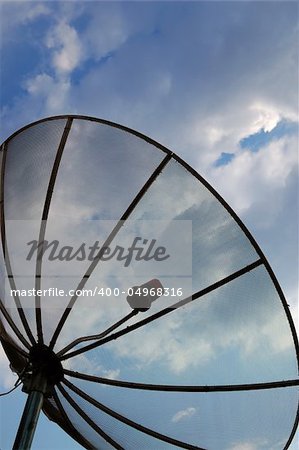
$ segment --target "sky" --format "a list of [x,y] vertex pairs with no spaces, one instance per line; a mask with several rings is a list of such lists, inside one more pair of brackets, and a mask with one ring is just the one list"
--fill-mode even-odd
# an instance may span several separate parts
[[[78,114],[98,117],[117,122],[146,134],[178,154],[208,180],[240,216],[260,245],[276,274],[288,301],[294,320],[298,326],[298,35],[298,3],[285,1],[157,2],[89,2],[50,2],[3,1],[0,10],[0,63],[1,67],[0,90],[0,142],[22,126],[41,118],[59,114]],[[22,393],[16,392],[0,400],[1,435],[0,448],[6,450],[11,447],[24,400]],[[39,424],[33,447],[40,450],[80,448],[54,424],[43,417]],[[0,357],[0,386],[2,392],[9,389],[15,381],[8,368],[3,351]],[[173,423],[178,423],[184,417],[192,417],[196,411],[190,405],[173,416]],[[232,450],[256,450],[264,447],[256,442],[242,442]],[[294,442],[290,448],[297,448]]]

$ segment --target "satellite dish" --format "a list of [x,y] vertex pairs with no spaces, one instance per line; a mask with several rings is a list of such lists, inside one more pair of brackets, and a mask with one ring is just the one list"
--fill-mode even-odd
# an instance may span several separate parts
[[254,448],[288,449],[298,426],[298,342],[295,329],[285,297],[265,256],[243,223],[216,191],[198,174],[174,153],[140,133],[108,121],[79,116],[59,116],[38,121],[23,128],[6,140],[1,147],[1,319],[1,341],[12,368],[17,374],[28,397],[13,449],[30,448],[40,409],[86,449],[229,449]]

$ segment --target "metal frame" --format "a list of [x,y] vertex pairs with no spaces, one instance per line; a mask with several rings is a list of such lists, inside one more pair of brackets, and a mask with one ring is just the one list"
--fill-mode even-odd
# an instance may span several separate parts
[[[115,237],[138,203],[144,195],[150,186],[161,172],[170,159],[172,155],[167,155],[158,166],[152,174],[121,217],[109,235],[102,246],[96,258],[92,261],[84,275],[82,276],[81,280],[77,286],[75,291],[82,290],[90,276],[99,263],[104,252],[105,248],[109,246]],[[54,348],[55,344],[60,333],[64,325],[69,314],[77,299],[77,295],[74,294],[64,312],[59,322],[51,340],[49,346],[52,350]]]
[[90,381],[101,384],[132,389],[169,392],[214,392],[241,391],[260,390],[298,386],[299,384],[299,380],[297,379],[283,381],[257,383],[226,385],[211,385],[213,386],[205,385],[163,385],[122,381],[101,377],[84,374],[80,372],[64,369],[64,374],[71,377],[83,380]]
[[16,307],[23,326],[30,341],[33,346],[36,342],[28,323],[19,297],[16,293],[16,287],[14,279],[12,272],[10,261],[9,254],[7,250],[7,245],[5,225],[5,221],[4,188],[4,181],[7,151],[8,145],[6,141],[2,147],[3,154],[1,166],[1,177],[0,184],[1,188],[0,207],[0,214],[1,240],[3,255],[10,285],[14,293],[13,295]]
[[[170,444],[175,445],[181,448],[189,450],[206,450],[206,449],[183,442],[158,432],[142,425],[141,424],[127,418],[97,401],[85,393],[66,379],[62,381],[67,387],[82,398],[103,412],[123,423],[133,428],[157,439]],[[67,399],[66,392],[60,384],[58,387]]]
[[[0,209],[2,248],[12,289],[15,289],[15,282],[11,269],[7,246],[5,228],[4,193],[4,179],[7,149],[12,139],[29,128],[44,122],[66,119],[66,124],[56,154],[50,177],[44,205],[39,236],[39,243],[44,239],[50,208],[52,195],[63,152],[74,120],[83,120],[110,126],[129,133],[153,145],[156,149],[165,153],[165,157],[157,167],[121,217],[103,245],[109,245],[144,195],[168,163],[173,160],[182,166],[200,182],[222,205],[238,225],[253,246],[259,257],[256,261],[205,288],[161,311],[118,331],[114,332],[118,327],[132,318],[137,312],[133,311],[102,332],[96,335],[82,337],[77,339],[59,351],[56,356],[62,361],[105,344],[147,324],[197,299],[260,266],[264,266],[275,287],[285,312],[290,328],[295,349],[298,369],[299,369],[299,345],[294,323],[284,295],[276,277],[261,249],[247,228],[234,211],[206,180],[178,156],[162,145],[141,133],[116,123],[87,116],[75,115],[63,115],[42,119],[25,126],[10,136],[1,147],[3,154],[0,184],[1,190]],[[299,379],[237,385],[195,386],[156,385],[112,380],[71,371],[64,369],[64,375],[97,383],[116,386],[122,388],[177,392],[223,392],[251,390],[259,390],[290,387],[299,385]],[[141,425],[117,413],[93,399],[68,381],[63,379],[64,384],[70,389],[85,400],[116,419],[144,433],[163,441],[188,449],[201,449],[186,443],[178,441]],[[56,391],[53,391],[53,399],[56,409],[45,398],[43,410],[78,442],[89,449],[94,448],[73,426],[68,418]],[[37,343],[28,324],[19,298],[15,296],[14,300],[25,331],[30,342],[20,332],[0,299],[0,309],[12,330],[25,348],[29,349]],[[35,391],[31,391],[25,406],[27,421],[22,419],[14,448],[17,450],[22,433],[24,437],[24,428],[28,430],[28,416],[34,422],[37,418],[43,402],[43,393]],[[62,386],[58,384],[59,391],[85,422],[116,449],[123,448],[93,422],[90,418],[74,401]],[[49,348],[53,349],[60,333],[77,298],[74,296],[65,310],[52,337]],[[41,307],[40,298],[36,297],[36,327],[39,344],[43,342]],[[82,288],[99,262],[101,255],[92,262],[78,285],[77,289]],[[285,446],[285,450],[289,447],[299,423],[299,405],[291,433]],[[36,260],[36,287],[40,286],[40,275],[42,260]],[[96,341],[77,350],[68,352],[78,344],[90,340]],[[27,353],[15,344],[10,348],[26,357]],[[1,340],[6,340],[4,335]]]
[[[38,247],[42,241],[43,242],[45,236],[46,228],[52,196],[55,183],[58,171],[62,156],[66,143],[71,127],[73,120],[72,118],[68,118],[66,123],[56,155],[49,181],[47,192],[43,209],[40,229],[38,241]],[[35,298],[35,305],[36,321],[38,341],[39,343],[43,343],[42,321],[40,296],[36,295]],[[36,264],[35,287],[36,291],[40,290],[41,286],[41,278],[39,274],[41,274],[42,264],[42,257],[40,258],[37,252]]]
[[57,356],[60,357],[66,353],[71,349],[80,343],[92,340],[98,340],[102,339],[113,331],[139,313],[139,311],[137,310],[133,310],[123,318],[115,323],[111,326],[101,333],[96,335],[91,335],[78,338],[65,347],[57,353]]
[[58,388],[62,395],[81,417],[84,420],[105,440],[115,448],[115,449],[120,450],[124,450],[122,446],[121,446],[106,433],[82,410],[65,390],[61,385],[58,385]]
[[66,424],[67,428],[61,424],[62,428],[68,432],[71,430],[71,433],[75,436],[77,441],[88,450],[96,450],[94,446],[93,446],[88,442],[86,440],[73,425],[68,417],[58,396],[55,390],[54,389],[53,395],[53,399],[58,410]]
[[[183,166],[189,172],[194,176],[211,192],[230,214],[245,234],[261,258],[277,290],[287,316],[292,333],[297,356],[298,370],[299,372],[299,344],[293,320],[289,310],[289,308],[282,290],[277,279],[266,258],[256,241],[240,218],[217,191],[196,171],[187,163],[177,155],[161,144],[145,135],[133,129],[111,121],[90,116],[69,114],[67,115],[58,115],[45,118],[30,123],[13,133],[3,144],[5,148],[12,139],[29,128],[41,123],[51,121],[62,119],[82,120],[104,124],[127,132],[147,142],[163,152],[169,155]],[[3,174],[1,177],[1,184],[3,189]],[[1,172],[4,173],[4,167]],[[2,195],[2,202],[3,200],[3,193]]]
[[65,354],[59,358],[62,360],[65,360],[75,356],[103,345],[124,335],[143,326],[176,310],[197,299],[202,297],[208,293],[213,291],[235,279],[254,269],[262,264],[262,261],[259,259],[253,263],[241,269],[219,281],[188,297],[175,303],[171,306],[163,309],[158,312],[115,333],[101,339],[91,344],[89,344],[81,348],[70,353]]

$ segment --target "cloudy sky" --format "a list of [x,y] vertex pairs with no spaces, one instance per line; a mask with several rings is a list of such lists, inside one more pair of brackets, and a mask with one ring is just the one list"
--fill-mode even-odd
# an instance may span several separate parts
[[[0,30],[1,34],[0,125],[0,142],[21,126],[47,116],[70,113],[94,116],[120,123],[148,135],[181,156],[212,184],[241,217],[259,243],[275,272],[285,293],[294,318],[297,324],[298,261],[298,152],[298,4],[294,2],[169,2],[83,2],[5,2],[1,3]],[[10,449],[24,400],[20,393],[1,399],[1,450]],[[58,428],[42,418],[33,448],[54,449],[78,448]],[[9,389],[14,381],[7,368],[5,357],[1,354],[1,391]],[[173,417],[174,423],[195,414],[194,408],[190,406]],[[258,450],[258,443],[242,442],[233,450]],[[51,444],[44,438],[51,434]]]

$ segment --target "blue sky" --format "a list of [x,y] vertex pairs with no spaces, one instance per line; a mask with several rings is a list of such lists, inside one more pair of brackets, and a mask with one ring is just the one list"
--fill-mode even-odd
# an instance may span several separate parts
[[[295,205],[298,205],[298,4],[294,2],[200,2],[124,2],[72,2],[19,2],[3,1],[0,10],[1,75],[0,82],[0,142],[23,125],[46,116],[69,113],[95,116],[118,122],[146,134],[171,149],[188,162],[213,185],[241,217],[256,238],[275,271],[288,300],[294,319],[297,324],[298,258],[298,219]],[[21,393],[17,392],[0,401],[1,436],[0,449],[6,450],[11,447],[24,399]],[[80,448],[54,425],[44,418],[40,422],[33,448],[47,450]],[[1,372],[0,383],[2,392],[9,389],[14,379],[9,373],[5,357],[1,354],[0,363]],[[238,450],[257,450],[252,444],[244,442]]]

